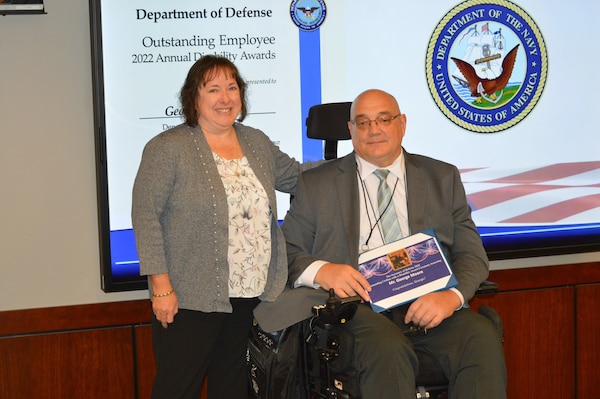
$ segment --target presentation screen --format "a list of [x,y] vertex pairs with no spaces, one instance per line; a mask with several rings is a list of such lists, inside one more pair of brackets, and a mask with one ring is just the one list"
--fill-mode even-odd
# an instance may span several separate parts
[[[322,159],[323,142],[305,137],[305,119],[312,104],[352,101],[363,89],[380,88],[394,95],[408,121],[403,145],[406,151],[441,159],[459,167],[473,215],[491,260],[600,250],[600,154],[596,123],[598,80],[593,78],[593,68],[600,60],[592,30],[600,5],[596,0],[550,1],[439,0],[434,2],[289,0],[237,1],[174,0],[167,2],[90,0],[99,204],[103,286],[106,291],[145,289],[147,280],[140,276],[131,221],[131,192],[143,148],[152,137],[182,122],[179,92],[190,66],[205,54],[223,55],[235,63],[248,84],[249,114],[244,123],[264,131],[281,150],[301,161]],[[289,196],[278,194],[279,219],[285,217]],[[339,144],[340,157],[353,150],[349,141]]]

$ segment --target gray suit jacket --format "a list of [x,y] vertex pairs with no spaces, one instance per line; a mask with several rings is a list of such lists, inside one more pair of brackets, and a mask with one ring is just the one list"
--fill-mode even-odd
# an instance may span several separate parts
[[[297,192],[282,226],[286,238],[289,267],[288,283],[295,281],[309,264],[316,260],[347,264],[357,267],[359,244],[359,189],[357,180],[355,153],[351,154],[303,173],[298,181]],[[420,155],[410,154],[404,151],[406,168],[408,215],[411,234],[430,228],[434,229],[459,282],[458,288],[466,302],[470,300],[481,282],[487,278],[489,269],[488,260],[476,227],[471,218],[471,210],[467,200],[458,169],[453,165]],[[275,302],[259,304],[255,311],[255,316],[261,327],[267,331],[279,330],[311,316],[311,307],[326,300],[327,294],[324,290],[303,287],[294,289],[288,287]]]

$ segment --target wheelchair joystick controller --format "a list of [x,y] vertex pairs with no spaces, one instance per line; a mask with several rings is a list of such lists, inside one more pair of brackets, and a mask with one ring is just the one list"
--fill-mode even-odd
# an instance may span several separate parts
[[341,299],[335,296],[334,289],[329,289],[329,296],[325,304],[313,306],[312,310],[315,317],[314,322],[320,327],[327,330],[351,320],[356,312],[357,307],[361,300],[362,299],[358,296],[349,297]]

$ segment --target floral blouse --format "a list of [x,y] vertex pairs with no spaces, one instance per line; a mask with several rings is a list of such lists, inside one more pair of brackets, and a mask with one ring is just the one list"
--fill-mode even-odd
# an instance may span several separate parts
[[251,168],[246,157],[228,160],[213,152],[214,159],[226,191],[229,211],[229,245],[228,252],[229,274],[229,297],[243,297],[247,298],[256,297],[263,293],[266,284],[268,268],[271,256],[271,228],[269,204],[267,194]]

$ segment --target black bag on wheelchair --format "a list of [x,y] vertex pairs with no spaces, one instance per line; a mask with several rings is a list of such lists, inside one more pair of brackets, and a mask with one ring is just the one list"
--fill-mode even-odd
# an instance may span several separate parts
[[247,357],[252,395],[253,399],[273,399],[277,398],[302,399],[308,399],[308,391],[305,384],[304,339],[306,335],[307,322],[298,323],[278,332],[268,333],[261,329],[258,324],[254,321],[250,335]]
[[313,307],[313,317],[275,333],[267,333],[255,322],[252,328],[248,348],[248,362],[251,388],[254,399],[306,399],[310,398],[347,399],[356,399],[360,398],[357,374],[352,364],[354,341],[352,334],[341,325],[353,317],[359,302],[358,298],[339,300],[331,292],[326,304]]

